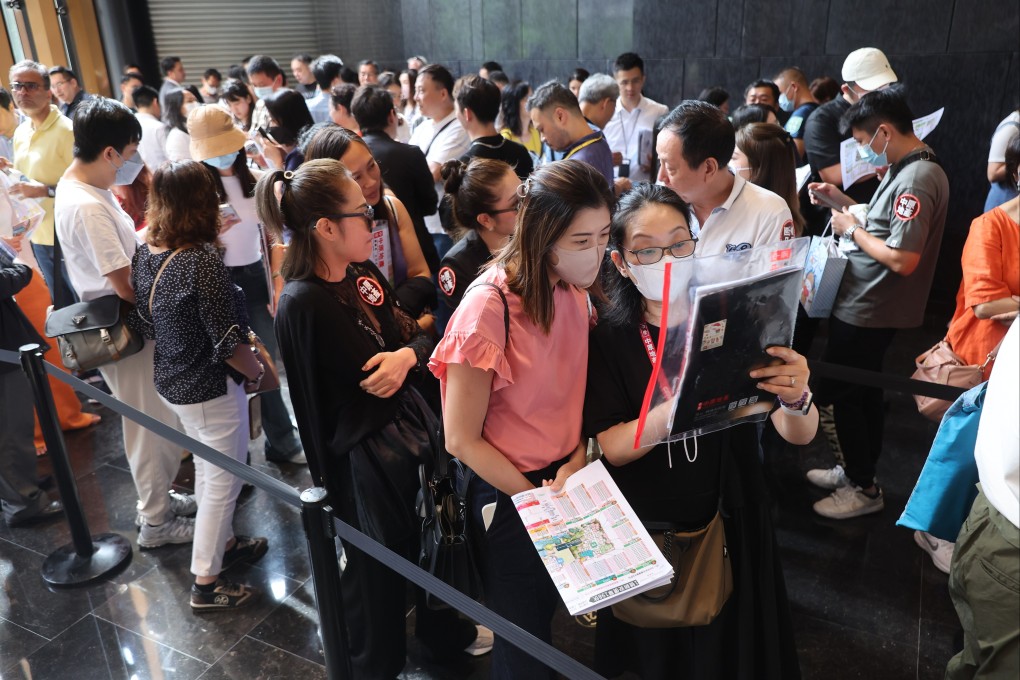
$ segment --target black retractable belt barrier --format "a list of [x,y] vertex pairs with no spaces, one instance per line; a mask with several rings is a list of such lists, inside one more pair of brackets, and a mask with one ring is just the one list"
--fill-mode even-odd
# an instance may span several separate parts
[[128,540],[116,533],[91,535],[82,507],[46,374],[43,358],[43,351],[37,343],[20,347],[20,361],[30,384],[44,439],[53,464],[56,480],[72,536],[72,543],[59,548],[47,557],[42,566],[42,578],[52,586],[71,586],[84,585],[109,575],[127,565],[132,557],[132,549]]
[[821,377],[865,386],[891,390],[910,395],[918,395],[953,402],[967,390],[963,388],[893,375],[809,359],[808,364],[813,378]]

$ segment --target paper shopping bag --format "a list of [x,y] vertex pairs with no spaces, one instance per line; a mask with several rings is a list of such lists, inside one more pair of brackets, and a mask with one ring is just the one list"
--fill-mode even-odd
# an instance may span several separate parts
[[839,249],[836,238],[824,232],[821,236],[812,237],[805,268],[801,298],[801,304],[808,316],[812,318],[826,318],[830,315],[848,261],[846,254]]

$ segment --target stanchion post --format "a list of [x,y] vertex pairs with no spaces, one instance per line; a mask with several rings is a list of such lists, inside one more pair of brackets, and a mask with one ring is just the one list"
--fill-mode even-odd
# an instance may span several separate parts
[[328,680],[349,680],[353,677],[340,586],[340,571],[335,545],[336,536],[325,488],[313,487],[301,493],[303,524],[308,545],[314,591],[320,622],[320,632]]
[[37,343],[20,347],[21,362],[30,384],[36,409],[47,450],[50,455],[58,488],[70,528],[71,535],[76,554],[81,558],[89,558],[94,551],[90,532],[80,501],[53,398],[43,361],[43,352]]
[[43,351],[37,343],[20,347],[21,364],[29,382],[45,442],[53,465],[55,477],[72,538],[72,543],[58,548],[44,560],[41,571],[44,580],[54,586],[73,586],[84,585],[109,575],[126,565],[131,559],[132,551],[131,544],[124,537],[114,533],[91,535],[83,510],[64,440],[43,360]]

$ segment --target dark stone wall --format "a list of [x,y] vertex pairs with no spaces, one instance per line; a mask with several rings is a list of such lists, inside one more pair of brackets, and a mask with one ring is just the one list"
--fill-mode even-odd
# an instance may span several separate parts
[[482,60],[499,60],[510,76],[540,83],[551,78],[565,78],[576,66],[609,73],[615,55],[632,49],[646,59],[647,95],[671,106],[711,85],[722,85],[740,100],[745,85],[758,77],[770,77],[786,66],[797,65],[811,78],[827,74],[838,79],[845,54],[864,45],[885,50],[897,75],[908,87],[910,104],[918,117],[943,106],[947,109],[939,127],[928,140],[943,160],[952,188],[949,223],[933,299],[950,305],[959,279],[959,254],[971,220],[981,212],[987,188],[985,169],[989,139],[997,123],[1020,104],[1020,2],[1014,0],[664,0],[400,0],[404,56],[419,53],[449,66],[455,74],[476,71]]

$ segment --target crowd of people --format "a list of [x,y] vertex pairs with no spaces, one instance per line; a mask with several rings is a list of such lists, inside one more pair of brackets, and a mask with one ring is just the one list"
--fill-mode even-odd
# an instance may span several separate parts
[[[836,521],[882,511],[885,503],[879,478],[884,412],[882,389],[811,377],[805,357],[819,322],[800,314],[793,348],[768,348],[775,364],[750,374],[777,402],[766,426],[745,424],[694,439],[695,456],[675,460],[665,443],[634,444],[661,326],[665,263],[733,252],[832,230],[849,262],[825,333],[824,361],[878,372],[898,330],[921,326],[945,227],[950,184],[935,151],[915,135],[909,95],[881,50],[863,47],[847,56],[838,80],[789,67],[747,86],[741,103],[719,86],[671,106],[647,97],[644,61],[634,52],[618,56],[609,75],[578,70],[541,85],[516,80],[495,61],[460,77],[418,55],[393,72],[368,59],[351,69],[337,55],[295,55],[288,75],[273,57],[255,54],[223,74],[208,68],[193,86],[179,57],[164,57],[159,89],[134,65],[124,70],[119,101],[85,93],[72,70],[25,61],[15,64],[0,95],[0,165],[12,173],[11,196],[37,200],[46,214],[28,240],[12,234],[0,259],[0,308],[4,349],[41,339],[40,326],[20,309],[34,270],[21,260],[30,254],[53,300],[62,289],[83,303],[114,295],[130,306],[129,325],[146,340],[141,351],[98,368],[113,396],[241,462],[249,460],[249,394],[260,393],[266,459],[284,465],[307,464],[315,484],[326,487],[338,516],[412,561],[418,553],[418,464],[431,459],[440,422],[448,451],[473,473],[469,497],[472,532],[479,537],[485,605],[548,643],[558,597],[510,497],[539,485],[557,488],[590,460],[590,439],[642,522],[696,530],[721,515],[733,571],[733,593],[710,624],[644,629],[600,610],[596,636],[596,670],[612,677],[630,669],[644,678],[798,678],[800,670],[761,456],[811,441],[820,428],[830,434],[835,465],[807,472],[807,482],[826,490],[813,511]],[[227,577],[232,566],[257,560],[269,550],[267,539],[233,534],[232,520],[241,480],[196,459],[194,495],[173,490],[182,452],[126,419],[123,442],[138,495],[139,548],[192,543],[190,604],[195,611],[233,610],[259,595]],[[995,133],[988,165],[988,212],[974,221],[963,257],[964,276],[947,339],[965,360],[980,363],[1001,342],[1019,310],[1020,112],[1013,112]],[[405,583],[352,546],[345,546],[344,595],[353,664],[362,678],[394,678],[405,665]],[[10,526],[56,517],[62,508],[38,486],[24,379],[14,366],[0,365],[0,497]],[[416,635],[436,659],[492,651],[494,678],[554,677],[542,663],[450,610],[431,610],[418,590]],[[1002,476],[984,502],[1015,538],[1016,513],[997,505],[1018,495],[1016,459],[986,468]],[[261,391],[268,359],[257,348],[283,359],[296,425],[279,390]],[[843,187],[840,147],[848,137],[874,172]],[[958,678],[996,653],[1016,667],[1016,630],[1009,643],[954,661]],[[917,542],[948,570],[952,544],[920,534]],[[78,407],[67,427],[88,427]],[[798,185],[796,170],[807,165],[810,177]]]

